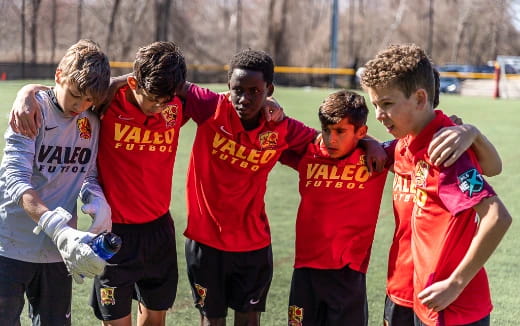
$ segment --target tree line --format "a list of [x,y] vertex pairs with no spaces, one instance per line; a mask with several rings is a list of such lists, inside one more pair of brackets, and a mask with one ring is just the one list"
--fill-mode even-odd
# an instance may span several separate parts
[[[330,64],[332,0],[0,0],[0,45],[1,61],[39,63],[55,63],[71,44],[82,38],[89,38],[99,43],[112,61],[132,61],[137,48],[156,40],[169,40],[178,43],[190,64],[225,64],[235,51],[248,47],[268,51],[278,65],[326,67]],[[426,49],[437,64],[453,63],[483,64],[499,55],[520,55],[520,20],[513,9],[518,0],[338,0],[337,67],[351,67],[361,65],[383,47],[391,43],[412,42]]]

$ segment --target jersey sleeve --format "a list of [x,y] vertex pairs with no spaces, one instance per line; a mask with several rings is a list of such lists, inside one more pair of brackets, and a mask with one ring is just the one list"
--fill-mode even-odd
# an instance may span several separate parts
[[393,165],[394,164],[395,156],[395,149],[398,141],[397,139],[393,139],[393,140],[386,141],[381,144],[387,155],[388,156],[387,161],[385,165],[387,168]]
[[198,124],[202,123],[212,116],[215,112],[220,98],[222,96],[208,89],[199,86],[194,84],[190,84],[187,93],[186,97],[186,101],[183,113],[186,121],[191,118]]
[[287,136],[288,150],[293,152],[297,155],[302,156],[305,152],[309,144],[313,142],[316,137],[318,133],[316,130],[305,125],[301,122],[291,118],[287,118],[288,120],[287,129],[288,131]]
[[495,196],[496,194],[491,186],[485,180],[481,174],[477,165],[471,160],[470,155],[466,152],[450,167],[441,168],[439,176],[439,196],[446,207],[454,216],[462,211],[473,207],[485,198]]
[[302,158],[302,156],[290,150],[285,150],[282,154],[279,159],[279,162],[292,168],[296,170],[298,169],[298,166]]
[[31,182],[33,167],[33,163],[35,156],[35,141],[30,138],[14,132],[9,126],[5,134],[5,141],[4,158],[6,181],[6,190],[8,195],[14,202],[18,203],[23,193],[30,189],[33,189]]

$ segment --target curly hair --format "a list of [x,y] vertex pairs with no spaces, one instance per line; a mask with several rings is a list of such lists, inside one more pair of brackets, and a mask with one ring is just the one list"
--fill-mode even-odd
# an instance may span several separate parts
[[140,48],[137,52],[133,67],[133,72],[139,87],[144,89],[150,94],[160,97],[164,97],[171,96],[174,92],[178,85],[185,82],[187,69],[184,57],[181,52],[179,47],[175,43],[171,42],[159,41]]
[[368,111],[364,97],[356,93],[345,90],[341,90],[328,95],[320,106],[318,112],[319,118],[322,126],[339,123],[342,119],[347,118],[350,124],[354,125],[356,130],[366,124],[367,121]]
[[229,65],[228,76],[229,81],[234,70],[235,69],[242,69],[262,72],[263,77],[267,84],[272,84],[274,77],[274,63],[272,59],[269,54],[263,51],[249,49],[238,52],[234,55],[231,60]]
[[106,97],[108,92],[111,72],[108,58],[101,50],[98,44],[92,40],[82,39],[70,47],[60,61],[57,69],[61,71],[61,80],[75,86],[80,94],[87,95],[92,97],[95,105],[102,103]]
[[433,107],[435,100],[435,91],[436,85],[433,65],[430,59],[420,47],[414,44],[394,44],[377,54],[375,58],[366,63],[364,72],[361,77],[361,84],[363,88],[392,87],[397,87],[408,97],[415,91],[421,88],[426,90],[429,102]]

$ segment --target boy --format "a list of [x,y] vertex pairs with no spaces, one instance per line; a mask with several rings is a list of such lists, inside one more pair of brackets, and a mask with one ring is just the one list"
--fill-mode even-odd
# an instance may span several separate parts
[[305,154],[301,157],[285,155],[282,162],[298,170],[300,178],[299,185],[301,197],[296,224],[295,261],[289,301],[289,325],[367,325],[368,319],[366,288],[366,275],[387,171],[369,173],[365,163],[365,151],[358,146],[358,142],[367,135],[366,123],[368,110],[363,97],[355,93],[343,90],[329,95],[319,107],[319,117],[322,128],[322,141],[309,145]]
[[[406,186],[409,190],[409,200],[415,200],[412,209],[408,205],[395,215],[406,220],[406,214],[412,214],[411,247],[413,263],[413,305],[416,325],[489,325],[489,315],[492,308],[488,283],[483,266],[502,238],[511,222],[511,218],[505,207],[479,173],[479,166],[472,151],[468,151],[451,166],[434,167],[427,151],[433,135],[441,128],[452,124],[443,113],[433,110],[434,74],[431,62],[421,49],[415,45],[395,45],[378,54],[375,59],[368,62],[362,79],[362,83],[376,109],[376,118],[383,123],[389,132],[399,139],[395,152],[395,170],[409,175],[411,184],[396,184],[402,188]],[[397,193],[394,182],[394,204]]]
[[96,217],[90,231],[100,232],[110,219],[110,211],[97,180],[96,161],[99,121],[89,108],[103,101],[109,86],[110,70],[108,59],[93,41],[81,40],[69,48],[59,64],[55,74],[55,87],[37,93],[36,98],[42,110],[42,123],[34,140],[15,133],[9,127],[5,134],[6,143],[0,173],[0,325],[15,325],[20,323],[19,319],[24,303],[24,292],[28,297],[30,317],[34,324],[55,325],[70,325],[72,284],[69,272],[78,283],[83,283],[82,276],[91,277],[102,273],[105,263],[101,258],[97,257],[87,243],[95,234],[76,230],[76,202],[81,189],[84,198],[89,204],[88,210]]

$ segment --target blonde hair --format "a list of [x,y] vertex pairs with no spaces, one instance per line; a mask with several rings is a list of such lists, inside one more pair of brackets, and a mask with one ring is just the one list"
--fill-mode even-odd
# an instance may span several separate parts
[[91,96],[95,105],[102,103],[106,97],[110,81],[110,70],[109,61],[107,57],[101,50],[98,44],[90,40],[82,39],[70,47],[65,54],[58,65],[58,69],[61,73],[60,75],[61,81],[66,82],[76,87],[81,94]]
[[436,91],[435,92],[436,85],[433,65],[431,61],[424,51],[418,46],[414,44],[398,44],[390,46],[377,54],[375,58],[371,60],[365,65],[365,69],[361,77],[361,84],[363,88],[392,87],[396,87],[408,97],[415,91],[420,88],[425,89],[428,95],[429,103],[434,106]]

